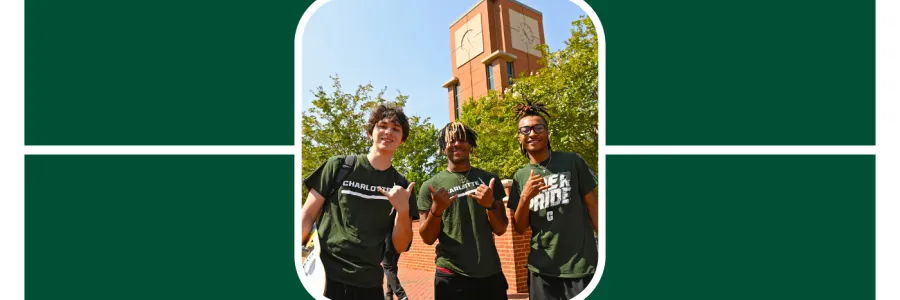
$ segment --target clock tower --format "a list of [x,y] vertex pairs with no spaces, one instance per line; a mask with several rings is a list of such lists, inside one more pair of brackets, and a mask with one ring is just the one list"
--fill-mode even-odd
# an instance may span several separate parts
[[451,78],[442,85],[448,92],[448,108],[451,122],[457,120],[462,113],[461,105],[470,98],[477,98],[485,95],[490,89],[501,93],[516,76],[525,75],[538,70],[541,53],[534,47],[545,42],[543,32],[542,13],[516,0],[481,0],[450,25]]

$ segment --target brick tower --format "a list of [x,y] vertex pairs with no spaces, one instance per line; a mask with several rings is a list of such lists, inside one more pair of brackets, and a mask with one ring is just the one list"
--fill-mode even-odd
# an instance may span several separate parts
[[511,79],[520,74],[529,74],[540,68],[539,61],[541,54],[534,46],[545,43],[543,30],[542,13],[515,0],[481,0],[450,25],[451,53],[451,78],[442,85],[448,92],[448,108],[451,121],[458,120],[462,104],[470,98],[477,98],[486,94],[490,90],[501,92],[509,85]]

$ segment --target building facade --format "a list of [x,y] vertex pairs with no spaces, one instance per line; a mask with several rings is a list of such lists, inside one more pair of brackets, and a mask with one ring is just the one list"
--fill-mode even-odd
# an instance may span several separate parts
[[536,71],[540,68],[539,61],[542,55],[536,46],[544,43],[543,21],[541,12],[515,0],[481,0],[452,24],[449,29],[451,42],[451,78],[442,84],[448,93],[448,110],[451,122],[457,120],[462,112],[460,106],[471,98],[476,99],[487,94],[490,89],[501,93],[510,83],[513,78]]

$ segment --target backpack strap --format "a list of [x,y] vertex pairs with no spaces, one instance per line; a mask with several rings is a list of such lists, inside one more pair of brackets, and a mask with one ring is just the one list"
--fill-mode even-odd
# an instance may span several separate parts
[[335,193],[339,189],[342,184],[342,181],[347,178],[350,173],[354,170],[357,158],[356,155],[349,155],[341,158],[341,166],[332,181],[331,185],[328,189],[326,194],[321,195],[325,198],[325,202],[320,210],[315,223],[318,224],[325,210],[328,206],[327,205],[329,197]]
[[331,186],[328,191],[326,195],[323,195],[326,199],[336,192],[340,187],[342,185],[342,181],[354,170],[357,158],[356,155],[348,155],[342,159],[342,164],[340,168],[333,179]]

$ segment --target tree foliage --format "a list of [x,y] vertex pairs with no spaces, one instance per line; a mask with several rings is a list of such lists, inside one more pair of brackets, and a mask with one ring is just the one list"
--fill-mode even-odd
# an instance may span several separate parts
[[[312,91],[315,98],[312,102],[312,106],[305,110],[302,117],[302,176],[308,176],[330,157],[336,155],[367,154],[372,144],[367,135],[366,126],[370,112],[380,103],[391,104],[404,107],[409,96],[400,94],[391,101],[384,98],[386,88],[373,95],[374,89],[373,84],[359,85],[353,93],[345,93],[338,76],[331,76],[333,82],[332,91],[328,92],[321,86]],[[411,115],[407,112],[410,125],[410,133],[406,140],[397,150],[394,155],[393,166],[410,181],[420,183],[436,172],[437,168],[443,164],[437,153],[437,146],[434,139],[437,131],[428,118]],[[304,196],[307,191],[304,186]]]
[[473,166],[495,173],[502,178],[512,178],[513,173],[528,160],[520,154],[519,145],[516,139],[516,117],[512,110],[516,103],[511,97],[506,97],[494,91],[490,91],[487,95],[474,101],[470,99],[464,104],[462,109],[465,113],[461,115],[461,122],[473,128],[478,135],[478,147],[474,149],[471,155],[471,162]]
[[508,179],[527,159],[521,155],[516,137],[517,120],[512,107],[527,100],[545,103],[551,115],[549,122],[551,134],[551,144],[556,151],[569,151],[578,153],[596,170],[598,159],[598,52],[599,46],[595,26],[588,17],[583,16],[572,23],[571,36],[565,43],[565,48],[551,53],[547,45],[539,45],[542,55],[541,63],[544,67],[534,74],[519,74],[503,94],[491,92],[475,101],[467,101],[461,109],[465,112],[461,118],[463,122],[473,127],[479,135],[479,146],[473,154],[473,164]]

